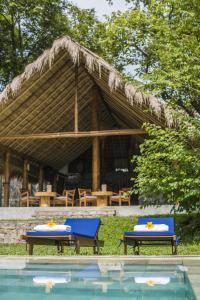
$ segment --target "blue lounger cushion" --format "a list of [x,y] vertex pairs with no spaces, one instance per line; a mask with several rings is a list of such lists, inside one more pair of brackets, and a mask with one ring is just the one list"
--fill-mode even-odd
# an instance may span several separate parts
[[169,232],[174,232],[174,218],[172,217],[159,217],[155,218],[155,217],[150,218],[144,217],[139,217],[138,219],[138,223],[136,224],[141,225],[146,224],[148,222],[152,222],[154,224],[164,224],[168,225],[169,229]]
[[166,231],[164,232],[155,232],[151,231],[152,232],[141,231],[133,232],[135,231],[131,232],[125,232],[124,235],[127,236],[172,236],[176,234],[173,232]]
[[63,231],[31,231],[26,233],[28,237],[29,236],[63,236],[74,235],[92,238],[95,238],[101,224],[101,220],[98,218],[68,218],[70,219],[66,219],[64,225],[67,225],[71,226],[71,232]]
[[68,225],[71,226],[72,230],[75,235],[77,235],[94,238],[97,234],[100,226],[101,224],[101,219],[99,218],[69,218],[65,221],[64,225]]
[[[162,236],[172,236],[177,234],[175,234],[174,225],[174,218],[172,217],[160,217],[154,218],[140,217],[139,216],[137,225],[143,225],[147,223],[147,222],[151,222],[154,224],[164,224],[168,225],[169,229],[168,231],[158,232],[152,232],[154,231],[148,232],[144,231],[140,231],[134,232],[136,231],[128,232],[124,232],[124,236],[128,237],[135,236],[147,236],[151,237],[153,236],[157,237]],[[178,235],[176,238],[176,242],[177,244],[180,243],[181,239]]]
[[63,231],[30,231],[25,234],[28,236],[58,236],[56,237],[64,236],[68,236],[73,234],[71,232]]

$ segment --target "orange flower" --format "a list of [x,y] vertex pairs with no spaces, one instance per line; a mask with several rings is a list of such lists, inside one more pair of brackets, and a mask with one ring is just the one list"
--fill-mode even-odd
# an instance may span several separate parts
[[57,224],[52,220],[50,220],[47,224],[48,227],[53,227]]
[[154,225],[153,222],[147,222],[145,226],[146,228],[151,229],[155,226]]

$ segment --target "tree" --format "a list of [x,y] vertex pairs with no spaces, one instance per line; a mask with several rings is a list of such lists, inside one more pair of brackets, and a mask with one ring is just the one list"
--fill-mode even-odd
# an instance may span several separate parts
[[134,179],[134,186],[133,191],[139,194],[141,198],[144,202],[144,206],[149,205],[160,205],[164,199],[168,204],[177,205],[179,211],[185,210],[188,212],[200,211],[200,140],[200,120],[187,116],[178,117],[182,119],[178,128],[168,128],[164,129],[155,125],[145,124],[144,126],[148,133],[150,138],[145,140],[143,144],[140,147],[141,156],[134,156],[133,161],[137,175]]
[[194,108],[200,113],[200,66],[199,62],[200,48],[200,17],[200,9],[199,0],[184,0],[180,1],[174,0],[126,0],[130,7],[127,11],[114,13],[107,21],[106,27],[107,29],[104,44],[105,54],[110,61],[113,61],[118,68],[123,71],[127,70],[127,67],[134,65],[134,70],[131,69],[131,77],[140,81],[140,85],[146,90],[171,103],[175,103],[184,107],[188,112],[193,113]]
[[100,53],[101,49],[98,43],[99,28],[101,27],[101,23],[97,19],[93,10],[88,9],[82,10],[77,7],[66,0],[37,0],[33,1],[21,0],[0,0],[0,85],[0,90],[17,75],[21,73],[26,65],[38,57],[43,51],[51,46],[54,40],[64,35],[70,36],[85,46],[96,52]]

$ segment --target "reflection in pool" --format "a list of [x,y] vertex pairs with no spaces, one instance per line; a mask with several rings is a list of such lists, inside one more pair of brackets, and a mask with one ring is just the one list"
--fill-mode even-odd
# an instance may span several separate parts
[[155,265],[131,264],[131,262],[98,260],[98,262],[84,263],[40,264],[36,263],[22,264],[21,268],[17,267],[7,268],[1,265],[0,274],[0,299],[3,300],[59,300],[63,299],[78,300],[102,300],[123,299],[162,300],[166,299],[196,300],[187,275],[187,271],[182,266],[174,265]]

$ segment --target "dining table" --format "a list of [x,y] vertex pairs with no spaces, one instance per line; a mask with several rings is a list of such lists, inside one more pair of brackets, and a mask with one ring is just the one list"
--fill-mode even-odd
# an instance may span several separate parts
[[96,196],[97,198],[97,206],[104,207],[109,206],[110,204],[110,198],[113,194],[113,192],[111,191],[93,191],[92,194],[92,196]]
[[35,196],[39,198],[39,203],[40,207],[50,207],[50,205],[51,199],[56,197],[57,193],[55,192],[37,192],[36,191]]

